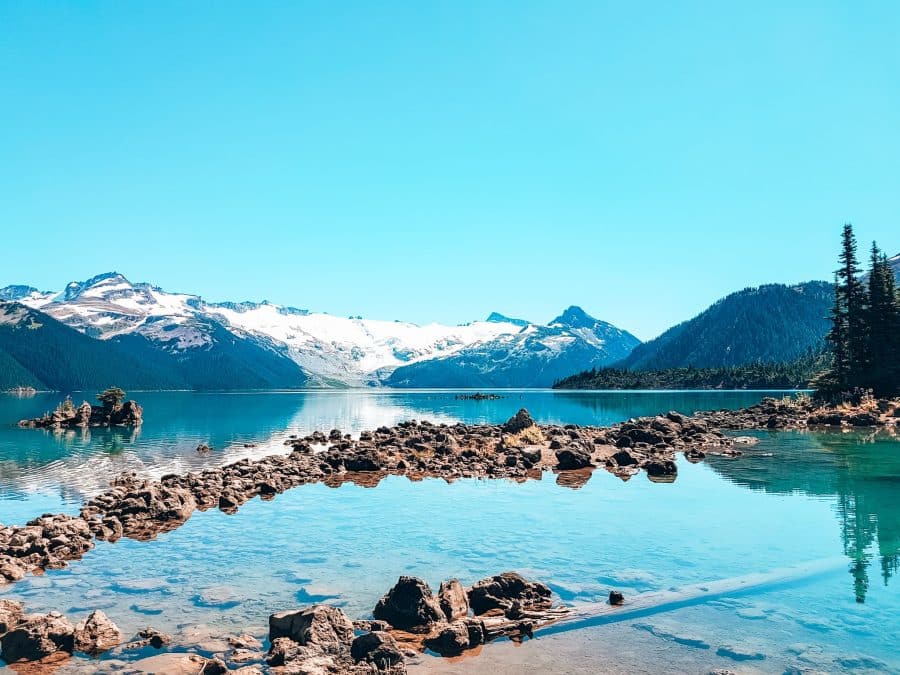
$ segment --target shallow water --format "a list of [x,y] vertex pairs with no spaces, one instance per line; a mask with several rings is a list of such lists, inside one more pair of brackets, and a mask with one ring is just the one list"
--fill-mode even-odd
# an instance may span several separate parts
[[[184,624],[206,624],[214,634],[253,627],[262,634],[270,612],[321,600],[342,605],[352,617],[364,617],[400,574],[420,575],[434,585],[454,575],[466,583],[509,568],[548,582],[568,604],[602,600],[611,588],[636,593],[702,583],[814,561],[836,559],[836,564],[816,577],[623,622],[555,634],[515,649],[497,644],[458,664],[425,662],[452,671],[526,672],[528,663],[556,672],[593,672],[610,669],[609,644],[617,644],[620,670],[694,670],[751,667],[768,672],[804,667],[832,672],[887,671],[899,669],[900,593],[894,575],[900,550],[900,442],[884,435],[760,432],[761,443],[737,460],[713,458],[696,466],[680,460],[677,481],[658,485],[640,475],[627,482],[598,470],[577,490],[558,485],[552,473],[530,482],[384,479],[378,487],[308,485],[266,501],[252,500],[233,517],[214,511],[194,515],[184,526],[151,542],[102,543],[82,561],[3,589],[3,596],[23,599],[31,611],[58,609],[76,618],[100,607],[129,634],[148,624],[174,633]],[[155,474],[282,449],[286,435],[336,427],[352,433],[413,417],[438,421],[502,421],[524,405],[541,421],[605,424],[638,414],[742,406],[760,399],[762,393],[580,393],[516,392],[499,401],[458,401],[448,392],[309,393],[305,394],[143,394],[147,420],[139,435],[92,432],[89,438],[7,428],[0,432],[0,521],[17,524],[46,510],[76,510],[81,500],[122,467]],[[48,400],[0,398],[0,419],[16,419],[51,407]],[[218,452],[207,458],[195,454],[198,442],[209,442]]]

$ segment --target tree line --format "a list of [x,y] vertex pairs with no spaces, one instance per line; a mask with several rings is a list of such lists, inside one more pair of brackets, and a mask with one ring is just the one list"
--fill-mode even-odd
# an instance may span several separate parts
[[707,368],[685,367],[645,370],[631,370],[613,367],[595,368],[558,380],[553,387],[560,389],[646,389],[650,390],[669,389],[803,389],[808,387],[811,379],[825,366],[826,357],[821,351],[811,350],[800,358],[789,362],[767,363],[752,363],[740,366]]
[[826,337],[831,353],[831,365],[815,379],[814,384],[819,393],[830,398],[842,397],[860,390],[871,390],[875,396],[890,396],[900,393],[900,299],[893,271],[887,258],[874,241],[871,248],[868,274],[863,276],[857,256],[857,244],[852,225],[847,224],[843,228],[841,250],[839,256],[840,267],[835,274],[835,296],[830,318],[832,327]]

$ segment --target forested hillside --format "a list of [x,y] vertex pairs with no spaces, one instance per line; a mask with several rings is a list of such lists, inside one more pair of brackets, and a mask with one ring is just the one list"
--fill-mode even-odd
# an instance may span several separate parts
[[832,283],[813,281],[792,286],[773,284],[742,290],[723,298],[695,317],[668,330],[655,339],[637,346],[628,357],[614,365],[618,368],[632,370],[662,370],[674,368],[723,368],[758,363],[788,363],[801,357],[809,351],[821,349],[829,327],[828,316],[834,296]]

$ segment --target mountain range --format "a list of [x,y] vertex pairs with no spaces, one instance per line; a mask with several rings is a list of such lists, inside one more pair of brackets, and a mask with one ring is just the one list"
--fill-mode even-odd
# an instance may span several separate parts
[[[624,330],[571,306],[546,325],[493,312],[484,320],[455,326],[343,317],[264,302],[208,302],[196,295],[168,292],[148,283],[134,283],[113,271],[67,285],[62,291],[45,292],[24,284],[0,288],[0,390],[18,386],[60,390],[90,389],[113,384],[134,389],[292,389],[308,387],[545,387],[573,373],[608,366],[640,371],[683,367],[710,368],[789,361],[822,347],[833,297],[831,283],[815,281],[793,285],[771,284],[731,293],[696,316],[643,343]],[[900,280],[900,257],[889,259]]]
[[112,382],[133,388],[242,389],[324,386],[548,386],[559,376],[584,366],[602,366],[625,357],[639,341],[627,332],[590,316],[573,306],[545,326],[493,313],[485,320],[457,326],[346,318],[263,302],[207,302],[195,295],[170,293],[147,283],[133,283],[115,271],[69,284],[61,291],[44,292],[29,286],[15,285],[0,290],[0,389],[19,385],[56,389],[74,389],[104,386]]

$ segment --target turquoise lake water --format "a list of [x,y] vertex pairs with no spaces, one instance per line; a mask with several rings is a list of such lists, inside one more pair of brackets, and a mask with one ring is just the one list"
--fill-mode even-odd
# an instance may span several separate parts
[[[759,432],[760,443],[738,459],[712,458],[695,466],[679,459],[679,478],[672,484],[654,484],[641,475],[625,482],[599,469],[577,490],[557,484],[554,473],[520,485],[506,481],[411,481],[393,476],[375,487],[309,485],[292,490],[270,502],[250,501],[234,517],[215,511],[197,514],[182,527],[151,542],[103,543],[71,567],[0,589],[3,597],[22,599],[31,611],[60,610],[77,619],[96,607],[104,610],[129,635],[148,624],[172,632],[201,624],[214,634],[253,628],[262,635],[270,612],[319,601],[340,604],[352,617],[364,617],[400,574],[415,574],[436,586],[443,578],[459,577],[465,584],[509,568],[549,583],[563,601],[574,604],[602,600],[612,587],[630,594],[682,587],[823,560],[827,570],[817,576],[619,623],[545,637],[547,649],[579,650],[579,659],[559,662],[559,672],[586,672],[608,667],[608,643],[640,645],[647,650],[628,658],[650,671],[740,669],[761,671],[900,672],[900,582],[894,579],[900,554],[900,441],[884,434]],[[54,407],[57,396],[0,397],[0,521],[16,525],[44,512],[75,512],[86,496],[102,489],[113,475],[127,469],[154,476],[283,451],[287,436],[338,427],[349,434],[412,418],[436,421],[500,422],[524,406],[541,422],[607,424],[637,415],[742,406],[759,401],[763,392],[636,393],[506,392],[500,401],[457,401],[454,392],[378,391],[252,394],[135,393],[146,413],[140,432],[109,431],[59,434],[15,428],[14,421]],[[500,644],[462,663],[463,671],[493,668],[491,654],[503,654]],[[196,455],[201,441],[216,449],[211,456]]]

